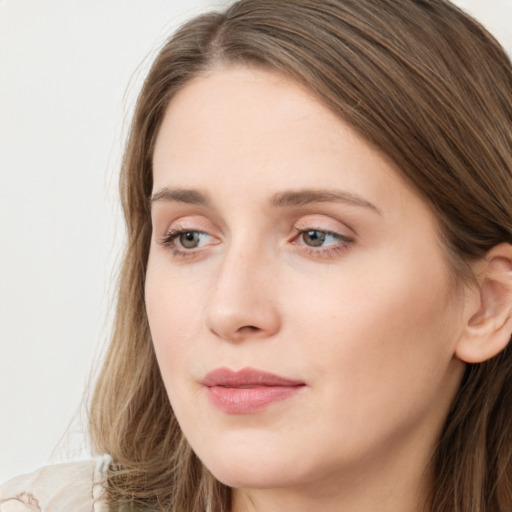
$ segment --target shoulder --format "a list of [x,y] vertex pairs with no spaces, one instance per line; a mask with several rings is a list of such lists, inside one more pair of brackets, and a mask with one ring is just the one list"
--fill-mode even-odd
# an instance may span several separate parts
[[19,476],[0,486],[0,512],[107,512],[104,496],[104,486],[110,459],[107,455],[92,460],[60,464],[44,467],[30,474]]

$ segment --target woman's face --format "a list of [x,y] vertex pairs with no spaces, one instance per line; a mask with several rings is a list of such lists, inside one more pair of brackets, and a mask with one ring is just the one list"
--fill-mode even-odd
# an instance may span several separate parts
[[222,67],[192,80],[172,99],[159,132],[154,153],[153,229],[146,283],[147,312],[159,366],[173,408],[184,433],[197,455],[219,480],[234,487],[306,487],[381,470],[393,474],[397,466],[414,475],[417,459],[424,465],[437,438],[464,367],[453,355],[462,327],[461,300],[457,299],[431,210],[400,178],[392,163],[298,85],[273,72],[245,67]]

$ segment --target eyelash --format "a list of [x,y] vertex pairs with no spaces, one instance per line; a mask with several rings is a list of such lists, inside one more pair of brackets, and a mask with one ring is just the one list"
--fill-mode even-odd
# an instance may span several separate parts
[[[332,231],[310,227],[305,228],[295,228],[297,234],[294,238],[293,245],[300,245],[302,250],[311,256],[316,257],[330,258],[335,256],[348,250],[349,246],[354,243],[354,239]],[[168,232],[160,241],[161,245],[169,249],[174,257],[192,258],[198,255],[198,251],[191,249],[179,248],[173,243],[182,235],[188,233],[194,233],[200,235],[210,236],[208,233],[198,230],[176,227]],[[310,232],[315,232],[320,233],[326,236],[332,236],[338,240],[337,244],[324,247],[320,246],[316,248],[302,243],[296,243],[299,238]]]

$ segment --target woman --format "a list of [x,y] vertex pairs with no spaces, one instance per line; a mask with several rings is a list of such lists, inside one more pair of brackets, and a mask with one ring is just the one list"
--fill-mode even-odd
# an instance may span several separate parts
[[75,501],[90,510],[92,502],[79,496],[94,470],[94,510],[257,511],[264,510],[500,512],[512,510],[511,416],[512,248],[512,68],[503,50],[482,28],[446,1],[372,0],[240,0],[223,13],[201,16],[181,28],[160,51],[139,97],[123,165],[121,191],[128,232],[114,335],[90,408],[90,430],[96,453],[109,453],[113,460],[45,471],[29,497],[24,479],[7,488],[5,505],[45,506],[38,496],[71,495],[47,490],[52,472],[77,470]]

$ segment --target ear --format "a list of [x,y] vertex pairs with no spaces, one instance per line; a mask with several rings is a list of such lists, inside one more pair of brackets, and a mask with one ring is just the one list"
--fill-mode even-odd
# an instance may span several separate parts
[[491,249],[483,260],[478,263],[475,267],[478,286],[471,289],[465,299],[466,308],[464,330],[457,344],[456,351],[457,357],[466,363],[479,363],[491,358],[503,350],[510,341],[512,330],[512,244],[502,243]]

